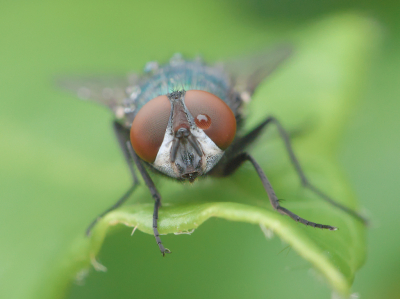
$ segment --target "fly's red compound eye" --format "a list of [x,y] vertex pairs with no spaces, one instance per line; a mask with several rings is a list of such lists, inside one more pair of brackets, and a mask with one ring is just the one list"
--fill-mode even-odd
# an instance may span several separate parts
[[185,97],[185,102],[186,106],[193,117],[198,128],[202,129],[213,142],[220,148],[224,150],[230,145],[234,138],[236,131],[236,120],[232,111],[226,103],[218,97],[208,92],[199,90],[191,90],[186,92]]
[[137,155],[145,161],[151,163],[155,160],[160,147],[163,141],[169,118],[171,111],[171,105],[166,95],[162,95],[151,100],[143,106],[133,120],[130,136],[132,146]]

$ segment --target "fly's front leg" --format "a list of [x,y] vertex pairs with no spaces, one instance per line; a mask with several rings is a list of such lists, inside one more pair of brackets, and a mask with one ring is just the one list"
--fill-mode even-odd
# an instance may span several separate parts
[[[320,189],[316,187],[309,181],[301,167],[299,162],[294,153],[290,140],[289,136],[278,120],[275,117],[271,116],[266,118],[263,122],[250,132],[236,141],[232,144],[230,152],[228,154],[231,158],[235,157],[239,153],[243,151],[247,146],[256,140],[256,139],[266,127],[270,124],[275,124],[278,130],[280,136],[284,142],[286,150],[289,156],[290,160],[294,167],[300,179],[302,185],[306,188],[310,190],[329,203],[334,206],[346,212],[365,224],[369,223],[365,218],[356,212],[341,204],[337,202],[325,194]],[[223,166],[227,165],[222,171],[220,175],[229,175],[232,171],[229,170],[234,166],[227,166],[228,162],[225,161]]]
[[336,230],[338,229],[333,226],[322,224],[315,223],[307,220],[297,215],[284,207],[280,206],[279,201],[274,191],[272,186],[269,181],[264,172],[260,166],[255,160],[252,156],[247,153],[242,153],[237,156],[229,161],[226,165],[225,170],[225,174],[232,173],[244,162],[247,161],[251,162],[257,173],[262,182],[264,188],[269,198],[270,202],[274,209],[278,211],[282,214],[287,215],[296,221],[306,225],[323,229]]
[[268,117],[265,122],[264,122],[266,127],[270,123],[275,124],[281,137],[283,140],[290,159],[301,181],[302,185],[306,188],[310,190],[332,205],[342,210],[351,215],[365,224],[368,224],[368,220],[353,210],[347,207],[342,205],[331,198],[324,193],[318,188],[316,187],[309,181],[301,167],[299,162],[295,155],[291,145],[290,139],[287,133],[278,120],[274,117]]
[[131,173],[132,177],[132,185],[120,199],[113,205],[93,220],[86,230],[86,236],[90,236],[92,228],[94,227],[96,223],[108,213],[122,205],[131,195],[136,188],[139,182],[135,173],[132,162],[133,162],[129,152],[126,146],[126,141],[129,140],[129,130],[128,130],[118,123],[114,121],[113,126],[114,132],[116,136],[121,149],[122,149],[124,156]]
[[159,235],[158,228],[158,212],[161,205],[161,197],[152,180],[143,165],[139,158],[133,150],[130,141],[126,141],[126,147],[128,148],[129,152],[139,171],[151,193],[155,201],[153,217],[153,229],[154,235],[160,250],[164,257],[166,253],[171,253],[171,251],[163,246],[162,242]]

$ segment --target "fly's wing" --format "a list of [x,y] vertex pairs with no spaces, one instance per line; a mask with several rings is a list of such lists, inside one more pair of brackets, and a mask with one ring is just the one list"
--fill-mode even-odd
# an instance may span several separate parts
[[57,86],[67,91],[71,92],[83,100],[90,100],[109,107],[114,113],[117,118],[122,118],[124,115],[124,109],[125,107],[124,102],[132,91],[130,90],[138,81],[138,76],[135,74],[127,76],[109,76],[87,77],[66,77],[57,79],[56,82]]
[[223,65],[224,69],[232,76],[235,91],[242,95],[243,100],[250,99],[258,85],[273,73],[284,61],[290,57],[293,51],[293,46],[286,44],[284,45],[280,45],[248,56],[233,60],[227,60]]

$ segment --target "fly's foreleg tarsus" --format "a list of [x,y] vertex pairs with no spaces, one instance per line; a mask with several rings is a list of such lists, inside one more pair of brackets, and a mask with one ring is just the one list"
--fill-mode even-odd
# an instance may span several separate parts
[[158,212],[161,205],[161,197],[153,182],[151,178],[147,172],[140,159],[133,150],[130,141],[126,141],[126,145],[133,160],[143,179],[151,194],[155,201],[153,217],[153,229],[154,235],[160,250],[164,257],[166,253],[171,253],[171,251],[163,246],[162,242],[159,235],[158,228]]
[[252,164],[258,175],[269,198],[270,202],[274,209],[278,211],[282,214],[286,215],[290,217],[294,220],[308,226],[316,227],[322,229],[337,230],[337,228],[333,226],[322,224],[315,223],[307,220],[299,216],[287,209],[281,206],[272,186],[261,167],[255,160],[252,156],[247,153],[242,153],[237,156],[227,165],[227,169],[231,172],[235,170],[244,162],[248,161]]
[[153,230],[156,241],[163,256],[165,256],[166,253],[171,253],[171,251],[163,246],[162,242],[159,235],[158,228],[158,212],[160,205],[160,199],[156,199],[154,207],[153,220]]

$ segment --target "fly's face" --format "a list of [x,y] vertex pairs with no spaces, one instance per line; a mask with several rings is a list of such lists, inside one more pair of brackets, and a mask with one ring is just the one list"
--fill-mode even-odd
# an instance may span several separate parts
[[187,91],[181,90],[157,97],[151,100],[140,109],[133,121],[130,133],[130,137],[133,149],[139,157],[161,172],[176,179],[192,181],[211,170],[221,158],[225,150],[233,141],[236,131],[236,122],[234,114],[227,104],[212,93],[200,90],[191,90]]

